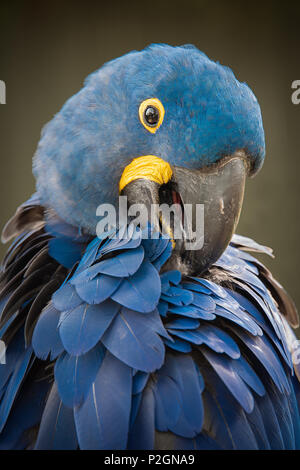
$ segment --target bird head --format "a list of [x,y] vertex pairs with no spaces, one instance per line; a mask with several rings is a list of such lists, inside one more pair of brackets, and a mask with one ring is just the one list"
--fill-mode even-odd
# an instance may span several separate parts
[[[199,249],[188,250],[186,240],[173,240],[173,253],[168,263],[167,268],[179,268],[188,274],[201,272],[209,267],[225,250],[237,225],[242,203],[246,176],[255,174],[263,164],[265,151],[264,134],[259,104],[247,85],[238,81],[230,69],[214,62],[193,46],[172,47],[167,45],[153,45],[141,51],[134,51],[106,64],[88,77],[83,88],[65,103],[62,110],[44,127],[34,160],[34,173],[37,183],[37,190],[44,205],[53,210],[65,221],[94,235],[98,221],[96,210],[100,204],[109,203],[117,206],[119,194],[127,196],[128,204],[176,204],[181,206],[202,204],[204,208],[204,241]],[[157,213],[157,223],[160,231],[164,224]],[[170,225],[166,228],[172,236],[174,228]],[[195,222],[192,214],[191,229]]]

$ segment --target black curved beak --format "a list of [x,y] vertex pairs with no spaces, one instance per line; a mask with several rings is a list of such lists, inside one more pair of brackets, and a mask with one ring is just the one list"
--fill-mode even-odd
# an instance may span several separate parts
[[[245,182],[248,171],[248,160],[237,154],[222,160],[216,165],[197,170],[192,170],[181,167],[172,167],[172,177],[167,184],[160,185],[156,182],[141,178],[131,182],[124,188],[121,194],[128,197],[128,206],[135,204],[144,204],[149,211],[155,207],[155,217],[151,219],[154,229],[168,233],[173,240],[173,250],[172,255],[162,270],[178,269],[186,275],[199,275],[209,268],[221,255],[227,247],[236,228],[238,222],[243,201]],[[170,207],[173,203],[177,208],[166,223],[164,213],[156,205],[166,204]],[[146,219],[142,225],[146,224]]]

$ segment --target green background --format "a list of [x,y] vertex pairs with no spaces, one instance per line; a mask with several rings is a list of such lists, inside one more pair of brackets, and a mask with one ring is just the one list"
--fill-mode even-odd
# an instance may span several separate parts
[[[31,172],[31,160],[37,144],[41,128],[60,108],[66,99],[80,88],[85,77],[103,63],[133,49],[140,49],[152,42],[162,42],[174,45],[193,43],[213,59],[231,67],[239,79],[248,83],[255,93],[261,105],[266,135],[267,155],[263,169],[254,179],[248,181],[243,210],[237,233],[253,237],[258,241],[273,247],[276,255],[275,260],[263,259],[300,306],[299,271],[299,177],[300,107],[291,103],[291,82],[300,78],[300,6],[293,2],[266,2],[190,0],[122,2],[14,1],[2,1],[0,5],[0,79],[7,83],[7,105],[0,105],[1,202],[0,221],[1,227],[19,205],[34,192],[34,182]],[[7,249],[1,245],[1,257]]]

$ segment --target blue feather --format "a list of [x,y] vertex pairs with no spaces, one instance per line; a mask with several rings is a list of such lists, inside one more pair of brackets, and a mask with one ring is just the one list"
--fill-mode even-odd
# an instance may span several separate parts
[[182,316],[187,317],[198,319],[209,320],[213,320],[217,317],[216,316],[215,314],[206,312],[192,305],[184,306],[172,306],[172,304],[169,308],[169,312],[172,313]]
[[207,420],[206,425],[212,435],[220,447],[227,450],[233,449],[246,450],[258,450],[258,445],[245,413],[243,409],[223,384],[219,378],[211,372],[205,375],[211,387],[211,391],[205,390],[203,395],[206,411],[207,409]]
[[175,436],[175,444],[174,449],[195,451],[196,450],[221,450],[220,446],[210,437],[204,432],[203,432],[194,438],[186,438]]
[[138,248],[141,244],[141,238],[142,234],[140,228],[136,227],[132,230],[128,227],[124,226],[117,234],[116,237],[110,240],[102,248],[101,246],[100,255],[103,256],[114,251],[125,250],[123,249],[129,250]]
[[120,308],[120,305],[110,299],[108,299],[98,305],[81,304],[70,312],[63,312],[61,315],[59,325],[59,333],[64,347],[69,354],[74,355],[80,355],[85,353],[95,346],[101,338],[117,314]]
[[146,373],[138,371],[134,376],[133,378],[132,393],[133,395],[141,393],[145,387],[149,378],[149,373]]
[[73,407],[81,404],[88,394],[102,363],[105,351],[102,345],[100,344],[85,354],[78,356],[71,356],[67,353],[62,354],[55,363],[54,372],[59,394],[64,404],[69,407]]
[[269,394],[271,399],[276,413],[279,418],[279,422],[282,436],[283,437],[284,445],[285,450],[295,450],[295,437],[293,424],[288,402],[287,397],[284,393],[280,393],[278,389],[274,386],[268,388]]
[[192,304],[209,313],[213,313],[215,311],[216,307],[216,303],[213,299],[213,298],[205,294],[193,292],[193,297]]
[[192,351],[192,347],[191,346],[188,342],[175,338],[174,337],[173,341],[167,340],[165,339],[164,341],[165,345],[174,350],[177,351],[185,353],[191,352]]
[[60,312],[50,303],[42,312],[35,327],[33,334],[32,341],[32,346],[35,353],[38,358],[45,360],[49,356],[51,360],[55,359],[64,349],[59,333],[58,329],[58,325],[60,316]]
[[286,374],[280,361],[267,338],[265,334],[262,338],[258,336],[254,337],[244,334],[242,331],[236,330],[236,333],[245,344],[254,354],[257,360],[263,365],[265,369],[273,380],[275,384],[282,393],[285,389],[289,394],[290,390],[290,387],[286,377]]
[[242,315],[242,310],[240,316],[236,313],[237,312],[233,313],[229,311],[225,308],[218,306],[217,307],[215,311],[216,316],[219,317],[224,318],[228,320],[232,323],[238,325],[253,335],[257,335],[261,332],[262,334],[261,330],[257,324],[248,317]]
[[291,354],[287,355],[280,344],[279,339],[276,335],[273,329],[269,324],[268,320],[263,317],[262,313],[258,310],[254,304],[250,302],[247,298],[240,294],[232,290],[231,294],[239,303],[251,316],[255,318],[255,320],[259,325],[267,334],[272,341],[276,346],[282,357],[288,366],[291,366],[291,359],[290,355]]
[[262,245],[247,237],[236,234],[234,234],[232,238],[230,244],[236,246],[240,246],[244,248],[246,247],[249,251],[254,251],[264,253],[270,256],[273,256],[272,253],[273,250],[270,248]]
[[106,274],[102,274],[97,276],[93,279],[87,282],[78,282],[76,277],[71,279],[71,284],[74,284],[78,295],[86,302],[89,304],[98,304],[102,302],[112,295],[120,285],[122,281],[122,278],[120,278],[104,275]]
[[290,385],[291,393],[287,397],[288,402],[292,420],[293,424],[294,433],[295,439],[295,449],[299,449],[300,445],[300,427],[299,414],[299,410],[295,393],[293,384],[290,376],[288,378]]
[[178,330],[174,329],[175,330],[169,329],[168,328],[168,333],[181,339],[182,340],[184,340],[193,344],[201,344],[202,340],[202,339],[198,333],[197,331],[182,330]]
[[[180,390],[182,402],[181,411],[178,419],[175,424],[169,423],[170,430],[176,434],[185,437],[194,437],[199,434],[202,428],[204,416],[204,412],[202,399],[203,385],[203,381],[199,379],[200,373],[192,358],[187,355],[180,355],[176,356],[172,355],[168,355],[163,371],[161,373],[170,377],[174,380]],[[174,407],[174,404],[170,402],[169,406]]]
[[154,448],[155,430],[155,401],[153,391],[151,387],[148,385],[142,395],[136,415],[136,417],[130,431],[128,443],[128,450],[151,450]]
[[83,404],[75,409],[75,417],[76,427],[79,443],[81,449],[116,449],[120,450],[126,448],[128,436],[131,403],[132,383],[132,370],[108,352],[106,352],[105,358],[87,397]]
[[224,288],[213,282],[207,279],[200,278],[196,277],[191,277],[188,279],[191,279],[195,281],[207,290],[208,290],[210,294],[214,294],[217,298],[225,298],[226,294]]
[[218,353],[224,353],[231,357],[231,358],[236,359],[240,357],[240,352],[239,348],[232,338],[226,333],[216,326],[207,324],[200,327],[195,333],[198,340],[195,344],[205,344],[211,349]]
[[252,413],[254,405],[254,400],[252,395],[246,384],[244,382],[240,377],[235,369],[235,360],[230,359],[225,356],[220,355],[208,350],[204,350],[204,348],[201,350],[205,357],[211,365],[220,378],[224,383],[228,389],[243,408],[247,413]]
[[72,242],[72,239],[64,238],[53,238],[49,240],[49,254],[56,260],[61,264],[67,268],[71,269],[75,263],[81,259],[82,249],[82,245],[78,244]]
[[181,279],[181,275],[180,271],[176,270],[171,270],[173,271],[168,271],[160,275],[162,286],[162,292],[167,292],[170,286],[170,282],[171,283],[174,285],[178,285]]
[[186,330],[184,329],[190,330],[191,328],[191,330],[195,329],[199,327],[200,323],[198,320],[191,318],[177,318],[173,320],[172,320],[165,325],[166,330],[167,329],[180,329]]
[[3,431],[0,437],[0,450],[24,449],[22,450],[29,448],[30,443],[30,439],[27,435],[27,431],[40,423],[41,417],[44,409],[46,396],[49,388],[48,380],[38,381],[33,381],[27,380],[23,386],[14,406],[11,411]]
[[257,442],[259,450],[270,450],[271,448],[264,424],[264,421],[259,408],[255,400],[254,407],[252,413],[246,416]]
[[36,443],[35,449],[40,450],[75,450],[78,446],[73,414],[73,410],[65,406],[60,399],[57,389],[56,384],[54,383],[47,401],[42,418]]
[[157,269],[158,273],[160,271],[162,267],[170,257],[172,255],[172,251],[173,249],[170,240],[169,240],[166,248],[158,258],[153,261],[153,266]]
[[100,262],[99,264],[101,269],[99,272],[110,275],[120,277],[127,277],[132,275],[138,270],[142,263],[144,258],[144,250],[142,246],[140,246],[135,249],[118,254],[115,258],[111,258]]
[[283,450],[285,446],[282,436],[280,421],[280,415],[277,416],[277,406],[274,410],[274,405],[269,395],[268,390],[264,395],[255,399],[258,405],[261,414],[265,429],[267,434],[271,449],[279,450]]
[[238,360],[233,362],[232,364],[235,370],[248,386],[254,390],[259,396],[263,396],[266,392],[265,388],[263,384],[258,376],[249,363],[241,356]]
[[75,273],[73,277],[73,283],[76,285],[83,282],[87,282],[95,278],[99,274],[104,274],[115,277],[127,277],[133,275],[139,268],[144,258],[144,250],[142,246],[140,246],[135,249],[122,252],[116,256],[99,262],[91,266],[84,270],[82,270],[77,274]]
[[132,397],[131,409],[130,416],[130,423],[129,428],[131,429],[135,421],[139,408],[143,394],[141,393],[137,393],[139,394],[133,394]]
[[211,295],[212,292],[208,289],[202,285],[198,282],[194,282],[188,281],[190,282],[182,282],[181,284],[183,288],[189,290],[202,293],[205,294]]
[[159,312],[160,316],[165,317],[166,317],[168,309],[168,305],[167,302],[161,300],[158,304],[157,307],[157,308]]
[[[30,362],[32,355],[32,350],[31,346],[26,349],[24,347],[24,340],[22,337],[22,330],[20,330],[21,338],[19,334],[16,340],[22,344],[24,349],[22,353],[18,356],[17,360],[13,362],[13,368],[11,371],[12,375],[10,376],[9,380],[6,385],[6,389],[1,401],[0,408],[0,431],[2,431],[4,427],[9,414],[21,385],[27,372],[30,367]],[[0,365],[1,368],[6,368],[10,369],[11,364],[8,363]]]
[[52,302],[54,306],[57,310],[63,311],[73,309],[79,305],[84,301],[79,296],[74,288],[69,282],[65,282],[52,296]]
[[241,326],[255,336],[258,335],[262,336],[263,332],[259,326],[245,311],[235,300],[232,296],[227,295],[227,299],[215,299],[217,305],[216,312],[218,315],[220,311],[223,312],[225,308],[225,310],[235,316],[239,321]]
[[95,261],[97,258],[101,243],[103,243],[103,240],[98,237],[95,238],[90,242],[86,249],[76,270],[77,274],[83,270],[87,267],[92,265]]
[[175,426],[180,416],[182,405],[182,401],[181,392],[178,385],[175,382],[173,378],[163,373],[163,367],[157,375],[157,382],[154,389],[155,401],[155,422],[157,431],[167,432]]
[[170,241],[169,237],[165,236],[160,233],[152,234],[152,237],[150,233],[149,234],[150,236],[145,237],[142,241],[143,246],[145,250],[145,253],[147,257],[151,263],[155,262],[165,251],[168,247]]
[[180,301],[180,305],[189,305],[193,300],[193,293],[189,291],[184,289],[180,286],[171,286],[168,290],[166,295],[168,296],[170,304],[174,298],[177,302]]
[[[268,319],[273,327],[277,336],[282,342],[285,349],[287,348],[286,343],[285,335],[283,334],[282,327],[282,321],[280,318],[280,324],[278,324],[278,318],[276,321],[276,317],[272,314],[272,312],[269,307],[258,294],[254,292],[255,291],[247,286],[247,285],[243,284],[242,285],[243,290],[247,293],[254,302],[257,303]],[[276,312],[276,316],[278,317],[279,316],[278,312]],[[287,355],[289,355],[288,351],[287,350]]]
[[[112,294],[111,298],[125,307],[141,312],[150,312],[154,310],[158,304],[161,291],[161,285],[160,278],[156,270],[148,261],[144,261],[138,271],[132,276],[128,278],[125,278],[119,288]],[[147,288],[146,286],[151,286],[151,288]]]
[[123,307],[121,311],[102,338],[103,343],[110,352],[130,366],[136,369],[146,372],[151,372],[161,367],[164,360],[164,345],[159,335],[168,335],[164,329],[158,312],[154,311],[145,315],[141,315],[140,313]]

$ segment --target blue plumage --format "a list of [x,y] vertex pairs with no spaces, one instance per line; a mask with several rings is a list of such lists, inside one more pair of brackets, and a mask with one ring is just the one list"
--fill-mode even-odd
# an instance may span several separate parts
[[122,308],[120,313],[102,339],[103,343],[111,353],[132,367],[146,372],[150,372],[158,368],[163,364],[164,356],[164,348],[162,340],[159,335],[162,331],[163,327],[160,319],[158,313],[154,311],[143,316],[138,312],[124,308]]
[[245,449],[257,450],[258,447],[256,439],[252,429],[248,422],[247,415],[242,407],[238,405],[226,387],[211,371],[209,375],[210,382],[213,386],[213,392],[204,391],[204,402],[210,411],[209,424],[211,431],[216,437],[216,442],[224,449]]
[[241,406],[247,413],[251,413],[253,409],[254,404],[253,397],[251,393],[246,385],[239,375],[232,361],[225,357],[218,354],[214,354],[213,352],[204,350],[204,355],[222,381]]
[[122,362],[117,359],[107,351],[105,357],[96,377],[90,388],[89,394],[84,402],[81,406],[75,408],[75,416],[76,428],[80,447],[83,449],[122,449],[126,448],[129,427],[130,407],[132,388],[132,370]]
[[11,354],[7,354],[6,359],[8,363],[0,365],[0,367],[4,370],[2,374],[3,377],[1,386],[2,390],[2,399],[0,405],[0,430],[3,430],[4,427],[18,392],[20,386],[30,366],[30,362],[32,354],[32,347],[24,348],[24,339],[21,330],[15,338],[10,351]]
[[[207,267],[194,269],[193,256],[174,262],[177,241],[161,231],[166,222],[159,216],[156,228],[120,224],[95,237],[97,221],[96,208],[102,202],[115,204],[118,196],[118,184],[124,169],[135,157],[154,156],[165,165],[170,162],[171,179],[158,183],[160,176],[153,169],[149,179],[139,176],[126,184],[147,182],[132,193],[138,198],[145,188],[145,199],[154,193],[158,201],[167,192],[173,202],[185,202],[179,191],[174,169],[191,171],[182,192],[187,196],[190,188],[197,194],[227,163],[241,158],[248,170],[257,171],[264,160],[264,136],[259,104],[247,85],[239,83],[229,69],[213,62],[195,48],[152,45],[143,51],[131,53],[107,64],[88,78],[82,90],[69,100],[43,131],[34,162],[34,172],[37,179],[37,193],[19,208],[4,230],[3,239],[15,238],[2,264],[0,298],[0,336],[7,345],[6,364],[0,364],[0,448],[75,449],[300,449],[299,406],[300,387],[290,351],[294,336],[288,324],[297,325],[296,311],[284,290],[272,277],[268,270],[247,251],[256,251],[271,255],[270,249],[239,235],[218,240],[218,256],[212,256],[214,232],[210,233]],[[157,132],[149,132],[139,118],[139,103],[155,97],[164,104],[165,118]],[[218,198],[220,212],[212,222],[214,227],[225,208],[223,198]],[[226,194],[235,184],[235,173],[225,181]],[[209,175],[207,180],[193,180],[195,174]],[[185,245],[180,245],[180,256],[185,253]],[[220,181],[216,194],[224,182]]]
[[93,279],[88,282],[80,282],[79,280],[77,284],[75,277],[74,283],[77,294],[88,304],[98,304],[109,298],[117,289],[121,283],[121,278],[104,275],[99,275]]
[[51,360],[56,358],[64,351],[64,347],[60,337],[58,328],[60,313],[55,307],[52,303],[45,308],[40,317],[37,323],[33,334],[32,343],[36,356],[44,360],[48,358],[49,356]]
[[6,422],[6,424],[1,436],[0,450],[12,449],[21,450],[25,448],[32,449],[31,437],[27,433],[28,430],[40,424],[42,415],[45,407],[45,403],[49,389],[49,384],[45,381],[27,380],[22,388],[22,392],[16,399],[13,407]]
[[73,414],[73,410],[64,405],[58,393],[56,384],[54,383],[46,403],[35,447],[38,450],[75,450],[78,444]]
[[[113,277],[122,283],[129,281],[132,301],[137,302],[138,310],[127,309],[121,292],[117,298],[113,292],[108,299],[94,305],[92,298],[87,304],[76,288],[79,284],[87,285],[94,279],[90,269],[102,263],[102,243],[108,253],[110,241],[92,242],[77,270],[54,294],[52,300],[42,313],[34,329],[32,344],[37,357],[55,359],[55,405],[50,395],[44,413],[36,448],[75,448],[78,444],[80,448],[151,448],[162,433],[174,433],[173,445],[189,446],[188,440],[196,440],[194,445],[221,448],[294,448],[298,446],[299,427],[296,401],[287,373],[289,362],[275,330],[279,324],[265,315],[269,298],[261,288],[260,295],[265,304],[262,310],[260,303],[252,303],[256,297],[243,297],[243,282],[239,294],[203,278],[189,278],[182,281],[179,271],[161,274],[157,287],[160,293],[151,307],[160,303],[163,307],[161,316],[159,310],[147,311],[141,304],[140,289],[158,275],[156,268],[141,270],[143,263],[152,266],[147,255],[153,256],[149,243],[141,239],[127,250],[125,242],[121,251],[116,243],[116,255],[109,259],[109,269],[117,269],[117,273],[97,274]],[[46,436],[46,427],[50,429],[58,409],[58,399],[62,404],[61,427],[71,418],[67,409],[74,408],[76,429],[67,441],[60,436],[60,430],[52,429],[54,442],[50,442]],[[202,428],[205,406],[210,409],[217,438],[212,440]],[[5,423],[15,395],[9,388],[5,391],[2,418]],[[123,425],[116,429],[110,419],[114,405],[123,418]],[[124,261],[128,252],[137,265],[128,271],[118,261],[119,255]],[[189,354],[195,350],[199,351],[206,365],[197,365]],[[211,380],[216,390],[222,390],[221,395],[212,396],[206,386]],[[239,257],[240,269],[247,269],[250,261]],[[245,292],[255,289],[255,283],[246,279]],[[11,390],[17,390],[21,379],[12,379]],[[141,276],[137,290],[132,278],[140,272]],[[283,422],[276,419],[279,400]],[[163,239],[160,255],[170,246]],[[157,379],[153,382],[148,373],[156,371]],[[25,374],[26,363],[21,366],[20,373]],[[274,431],[280,425],[282,430],[279,434]],[[221,405],[223,415],[218,413]],[[226,327],[221,327],[220,318]]]
[[67,311],[75,308],[82,304],[83,300],[77,293],[75,288],[70,282],[66,282],[53,294],[52,299],[53,306],[60,311]]
[[[202,429],[204,414],[202,399],[203,383],[201,379],[199,379],[199,370],[191,357],[181,355],[177,357],[172,356],[167,357],[165,367],[161,372],[162,375],[166,375],[173,379],[181,396],[181,404],[178,415],[178,419],[169,426],[169,430],[174,432],[175,434],[191,438],[195,437]],[[169,407],[177,404],[167,400],[167,397],[165,397]],[[174,413],[170,412],[171,416]]]
[[148,381],[149,377],[149,373],[141,372],[142,371],[138,371],[134,374],[133,378],[132,393],[134,395],[139,394],[142,392],[146,385]]
[[83,303],[77,307],[70,311],[61,312],[59,324],[59,333],[64,347],[69,354],[74,355],[80,355],[87,352],[96,345],[108,328],[120,309],[120,305],[109,298],[98,305],[92,305]]
[[[160,297],[161,289],[160,279],[157,271],[150,262],[145,260],[137,272],[128,278],[125,278],[120,286],[120,288],[113,293],[111,298],[125,307],[136,310],[136,311],[145,313],[150,312],[156,307]],[[146,284],[151,285],[151,289],[146,290],[142,287]]]
[[102,363],[105,351],[102,345],[98,345],[85,354],[77,355],[70,355],[66,352],[60,355],[59,359],[55,362],[54,375],[57,385],[59,394],[64,404],[71,408],[81,405],[85,400],[88,394]]

